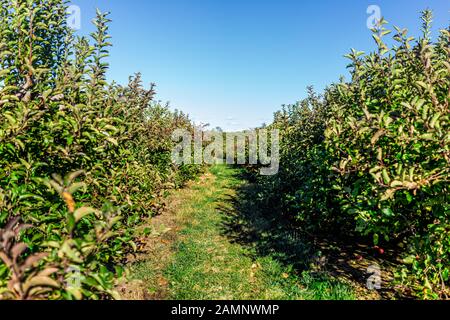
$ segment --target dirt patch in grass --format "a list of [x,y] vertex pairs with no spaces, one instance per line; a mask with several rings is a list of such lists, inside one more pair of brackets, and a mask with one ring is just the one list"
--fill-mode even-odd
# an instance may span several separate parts
[[146,223],[137,230],[138,238],[136,242],[138,245],[138,249],[136,253],[128,256],[126,264],[128,276],[126,281],[120,284],[117,289],[123,300],[163,300],[168,298],[169,283],[164,275],[164,270],[171,261],[174,251],[174,246],[182,229],[177,218],[177,214],[180,210],[180,206],[192,196],[192,187],[207,180],[208,173],[195,181],[188,183],[184,189],[173,191],[166,200],[166,207],[162,214],[148,219]]

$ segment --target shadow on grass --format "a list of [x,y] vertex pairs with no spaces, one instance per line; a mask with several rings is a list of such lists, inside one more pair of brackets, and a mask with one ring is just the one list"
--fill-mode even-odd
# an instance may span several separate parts
[[[355,290],[355,294],[362,299],[369,298],[374,299],[411,298],[408,292],[400,294],[392,285],[393,271],[397,264],[395,250],[388,250],[382,255],[376,253],[374,249],[362,239],[337,239],[330,236],[317,236],[309,235],[294,227],[285,219],[279,218],[283,215],[276,208],[261,204],[258,200],[259,186],[249,181],[237,188],[235,195],[226,195],[222,200],[217,209],[224,214],[222,232],[231,242],[236,243],[248,248],[251,255],[263,257],[269,256],[283,264],[291,267],[299,275],[304,271],[319,277],[330,277],[350,283]],[[380,291],[367,290],[367,282],[372,274],[368,272],[369,267],[377,266],[381,269],[382,287]],[[241,179],[248,178],[241,172],[236,170],[236,178]]]

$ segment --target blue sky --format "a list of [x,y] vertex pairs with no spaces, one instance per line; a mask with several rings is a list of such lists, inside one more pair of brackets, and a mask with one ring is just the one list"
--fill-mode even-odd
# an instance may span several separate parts
[[435,30],[449,25],[450,0],[313,0],[108,0],[75,0],[71,3],[80,6],[82,15],[81,34],[93,31],[90,22],[97,7],[104,11],[111,11],[112,24],[111,31],[114,46],[111,50],[109,79],[124,84],[133,72],[142,72],[145,83],[157,83],[157,99],[170,102],[173,108],[184,110],[197,122],[210,123],[212,127],[219,126],[227,130],[239,130],[257,126],[264,122],[270,122],[273,114],[283,104],[293,103],[305,96],[306,86],[311,85],[320,90],[346,73],[347,60],[343,56],[352,48],[368,52],[374,49],[374,44],[366,24],[368,18],[367,9],[370,4],[379,6],[382,14],[389,22],[409,29],[412,35],[418,35],[420,26],[419,11],[429,7],[435,11]]

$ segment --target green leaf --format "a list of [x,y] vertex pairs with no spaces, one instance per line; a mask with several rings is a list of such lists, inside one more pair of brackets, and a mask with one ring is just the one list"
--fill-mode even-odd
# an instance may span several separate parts
[[383,214],[388,217],[393,217],[395,215],[391,208],[383,208],[382,211]]
[[373,241],[375,246],[376,244],[376,247],[379,243],[379,236],[378,234],[374,234],[373,237]]
[[86,216],[90,214],[95,214],[99,211],[95,209],[88,207],[82,207],[76,210],[75,211],[73,215],[75,220],[75,223],[79,221]]

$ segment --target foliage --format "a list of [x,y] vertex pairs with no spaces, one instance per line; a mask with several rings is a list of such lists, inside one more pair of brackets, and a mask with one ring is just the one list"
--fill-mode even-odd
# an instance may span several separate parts
[[393,39],[396,43],[390,49],[384,39],[391,31],[386,29],[384,20],[372,31],[379,51],[366,55],[353,49],[347,56],[350,60],[351,81],[334,84],[325,90],[323,96],[318,96],[310,89],[309,98],[293,106],[288,106],[276,114],[273,126],[283,131],[280,175],[259,181],[267,188],[262,197],[278,204],[284,213],[311,232],[338,231],[372,237],[375,245],[396,244],[405,248],[405,269],[400,272],[403,281],[424,298],[448,297],[450,264],[449,220],[450,206],[449,186],[450,162],[450,118],[449,107],[450,95],[449,30],[442,30],[437,43],[431,41],[431,12],[423,12],[423,36],[414,43],[414,38],[408,36],[406,30],[397,27]]
[[[131,78],[127,86],[106,83],[106,78],[109,41],[108,26],[108,14],[99,12],[93,22],[97,29],[90,38],[76,36],[66,25],[66,0],[0,0],[0,228],[10,221],[2,232],[9,235],[0,248],[4,264],[0,264],[0,295],[6,298],[38,298],[93,299],[117,297],[113,290],[115,278],[121,274],[121,268],[117,267],[127,252],[133,249],[133,228],[141,219],[157,213],[161,208],[160,199],[168,189],[181,185],[198,172],[198,168],[177,168],[171,164],[171,133],[176,128],[194,129],[187,115],[153,101],[155,87],[143,88],[140,73]],[[25,280],[43,273],[52,290],[44,286],[32,292],[23,288]],[[10,229],[17,217],[34,227],[11,236]],[[68,285],[69,270],[78,270],[79,286]],[[26,264],[29,258],[41,252],[46,256],[36,265]],[[25,264],[16,261],[22,255]],[[12,283],[5,292],[6,283]]]

